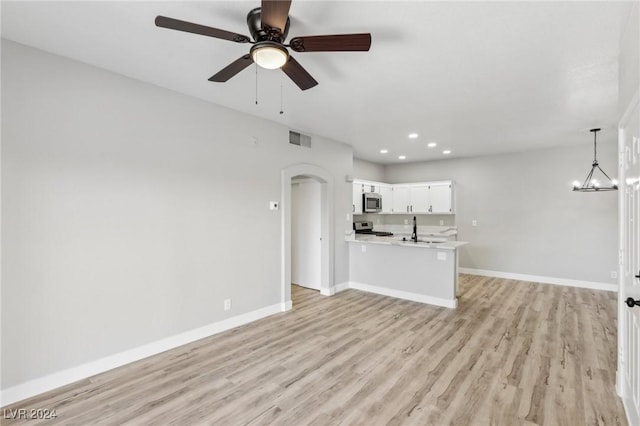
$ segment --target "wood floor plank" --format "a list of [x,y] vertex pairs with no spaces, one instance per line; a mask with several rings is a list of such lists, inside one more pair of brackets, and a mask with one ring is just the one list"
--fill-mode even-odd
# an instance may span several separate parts
[[3,408],[7,410],[41,408],[56,409],[58,417],[52,420],[2,419],[2,425],[118,425],[122,424],[143,425],[358,425],[568,425],[597,424],[626,425],[624,411],[614,389],[616,362],[616,299],[614,293],[462,274],[459,279],[459,306],[454,310],[350,290],[326,298],[311,290],[292,285],[293,309],[69,385]]

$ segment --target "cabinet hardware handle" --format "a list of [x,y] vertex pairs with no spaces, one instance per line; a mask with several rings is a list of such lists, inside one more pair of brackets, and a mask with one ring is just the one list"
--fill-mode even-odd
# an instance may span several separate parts
[[640,270],[638,274],[639,275],[635,275],[635,278],[640,279]]
[[627,298],[625,302],[627,305],[627,306],[631,308],[635,306],[640,306],[640,300],[634,300],[634,299],[630,297],[628,298]]

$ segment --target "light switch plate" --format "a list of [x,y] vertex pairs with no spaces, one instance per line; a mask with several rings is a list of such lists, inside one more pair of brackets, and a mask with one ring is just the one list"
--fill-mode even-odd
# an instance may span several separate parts
[[367,248],[368,247],[364,244],[362,244],[361,249],[362,252],[365,253]]

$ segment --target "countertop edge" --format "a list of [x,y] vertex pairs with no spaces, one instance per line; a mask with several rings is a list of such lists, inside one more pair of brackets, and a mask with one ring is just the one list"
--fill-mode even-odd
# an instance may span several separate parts
[[426,249],[455,250],[469,243],[468,242],[462,241],[448,241],[440,243],[416,243],[409,241],[405,242],[401,241],[381,241],[357,239],[345,239],[345,242],[352,243],[372,244],[381,245],[405,247],[421,248]]

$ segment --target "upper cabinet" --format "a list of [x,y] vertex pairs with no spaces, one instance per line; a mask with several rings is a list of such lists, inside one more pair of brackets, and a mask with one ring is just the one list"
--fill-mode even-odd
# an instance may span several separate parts
[[381,213],[393,213],[393,186],[388,184],[379,184],[379,193],[381,194],[382,202],[382,209]]
[[353,185],[354,189],[353,202],[353,213],[362,215],[362,193],[367,192],[381,193],[382,201],[382,213],[409,214],[454,214],[453,203],[453,183],[449,181],[423,182],[404,184],[392,184],[364,181],[355,181]]
[[[410,190],[408,186],[394,185],[392,187],[392,201],[391,203],[393,207],[392,210],[393,213],[410,213],[410,205],[411,201],[410,194]],[[382,201],[384,206],[385,201],[384,198]]]
[[357,214],[363,214],[363,199],[362,195],[364,192],[364,185],[359,182],[353,182],[352,205],[352,213]]
[[428,213],[429,205],[429,201],[428,184],[404,184],[392,185],[393,207],[393,213]]
[[434,182],[429,184],[429,213],[434,214],[453,214],[453,186],[451,182]]

